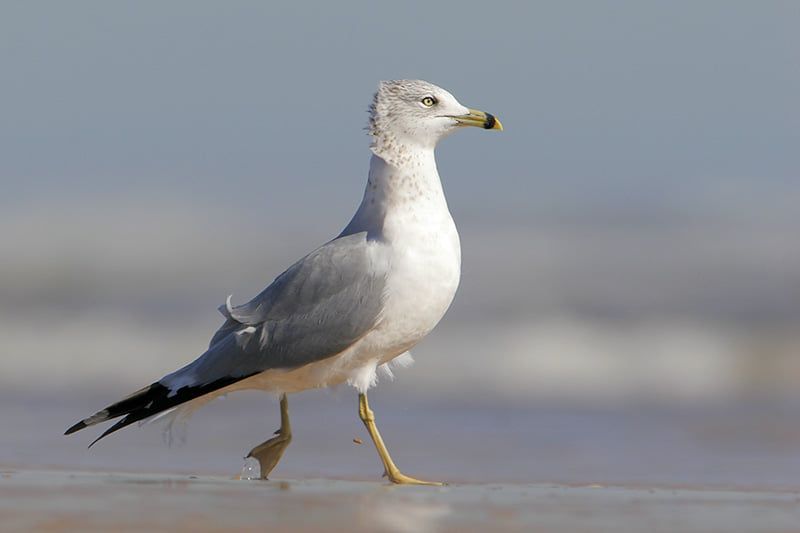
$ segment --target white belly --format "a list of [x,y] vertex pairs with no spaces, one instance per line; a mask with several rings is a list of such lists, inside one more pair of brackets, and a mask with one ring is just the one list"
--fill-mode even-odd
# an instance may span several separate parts
[[448,213],[446,218],[434,224],[409,224],[407,220],[398,221],[402,226],[401,234],[388,235],[384,245],[389,247],[391,265],[386,287],[383,311],[377,326],[351,347],[338,355],[291,370],[270,370],[234,384],[226,391],[245,389],[259,389],[280,392],[292,392],[335,385],[346,382],[363,391],[375,384],[377,367],[388,362],[406,352],[428,334],[442,318],[453,300],[460,280],[460,247],[458,233]]
[[448,213],[444,219],[434,224],[414,224],[402,217],[397,223],[403,228],[392,242],[393,251],[390,277],[387,281],[384,309],[381,322],[372,335],[377,350],[384,352],[380,358],[384,362],[409,349],[429,333],[441,319],[449,307],[455,295],[460,279],[460,247],[458,233]]

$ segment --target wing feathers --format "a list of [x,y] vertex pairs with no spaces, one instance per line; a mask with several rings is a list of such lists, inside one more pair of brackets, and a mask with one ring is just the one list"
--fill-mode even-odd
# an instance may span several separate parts
[[249,376],[219,379],[211,383],[195,386],[187,386],[172,394],[169,388],[158,382],[144,388],[123,400],[112,405],[92,416],[79,422],[68,429],[65,434],[70,434],[87,427],[113,418],[124,417],[109,428],[90,444],[89,447],[108,435],[133,423],[150,417],[171,408],[234,383]]
[[70,434],[95,424],[120,417],[124,417],[102,434],[98,440],[126,426],[271,368],[296,368],[341,353],[371,330],[380,318],[389,260],[385,246],[367,239],[367,233],[340,236],[306,256],[279,276],[260,294],[245,304],[233,307],[230,296],[219,310],[226,318],[225,322],[212,338],[208,350],[193,362],[143,389],[70,427],[65,434]]

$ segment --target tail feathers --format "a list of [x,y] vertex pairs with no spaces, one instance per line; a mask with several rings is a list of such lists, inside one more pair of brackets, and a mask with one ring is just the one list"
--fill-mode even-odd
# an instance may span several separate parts
[[170,389],[158,382],[152,384],[138,391],[118,402],[75,424],[66,431],[65,436],[85,428],[105,421],[124,416],[89,445],[90,447],[103,438],[133,423],[150,417],[181,404],[224,387],[249,376],[228,377],[206,384],[184,387],[173,393]]

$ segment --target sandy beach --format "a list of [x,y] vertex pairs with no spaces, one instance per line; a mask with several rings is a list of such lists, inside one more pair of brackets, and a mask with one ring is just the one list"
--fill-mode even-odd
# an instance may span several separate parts
[[785,532],[796,531],[800,522],[800,491],[731,491],[646,487],[501,484],[455,484],[440,488],[391,486],[384,483],[313,479],[301,480],[246,481],[214,476],[203,476],[28,470],[5,470],[0,477],[0,517],[3,531],[33,530],[44,531],[370,531],[403,532],[471,531],[626,532]]
[[294,400],[295,440],[270,481],[239,480],[243,453],[278,426],[274,402],[260,394],[234,396],[212,404],[191,421],[187,443],[163,444],[159,426],[132,427],[88,450],[92,430],[68,437],[59,434],[76,417],[102,401],[102,397],[4,397],[0,409],[7,430],[0,433],[0,531],[363,531],[418,532],[458,531],[635,532],[790,532],[800,530],[800,466],[796,454],[797,410],[794,405],[747,405],[700,409],[567,407],[510,408],[502,406],[432,406],[399,397],[390,391],[376,395],[375,406],[398,464],[410,475],[450,482],[444,488],[392,486],[380,479],[380,463],[353,412],[350,395],[318,391]]

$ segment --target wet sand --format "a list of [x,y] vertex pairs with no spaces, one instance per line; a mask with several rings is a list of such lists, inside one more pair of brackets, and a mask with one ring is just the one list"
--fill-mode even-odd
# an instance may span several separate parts
[[628,532],[788,532],[800,529],[800,491],[732,491],[646,487],[507,484],[456,484],[443,487],[396,487],[385,483],[318,479],[296,480],[243,481],[224,477],[41,470],[4,470],[0,476],[0,530],[79,531],[366,531],[411,532],[467,531]]
[[612,408],[561,405],[517,407],[489,403],[450,405],[419,401],[380,390],[373,401],[381,429],[397,463],[408,475],[451,482],[446,488],[394,487],[380,480],[380,463],[355,413],[352,395],[316,392],[298,396],[291,404],[295,439],[269,482],[236,480],[246,450],[270,435],[278,423],[277,405],[263,394],[239,395],[210,405],[192,420],[186,445],[164,446],[159,426],[131,427],[86,449],[101,427],[65,437],[62,430],[104,403],[106,397],[3,395],[0,410],[0,531],[36,530],[49,531],[367,531],[414,532],[437,531],[652,532],[800,532],[800,410],[795,403],[666,408],[635,406]]
[[[375,392],[372,402],[380,429],[397,464],[409,475],[457,483],[488,483],[697,487],[727,490],[800,490],[800,403],[780,405],[734,405],[669,408],[631,406],[615,408],[541,404],[523,407],[479,402],[449,406],[441,402],[424,402],[386,392],[393,383]],[[262,393],[244,393],[210,404],[194,416],[187,429],[188,441],[167,446],[162,440],[163,425],[131,426],[87,449],[87,445],[102,432],[104,425],[64,437],[63,431],[77,420],[119,396],[113,392],[92,397],[74,393],[70,396],[0,395],[0,466],[19,470],[120,471],[148,473],[233,476],[241,471],[243,455],[279,427],[278,403]],[[294,440],[273,475],[282,479],[339,479],[377,481],[383,469],[357,415],[354,393],[343,391],[310,391],[290,400]],[[354,437],[365,443],[356,446]]]

